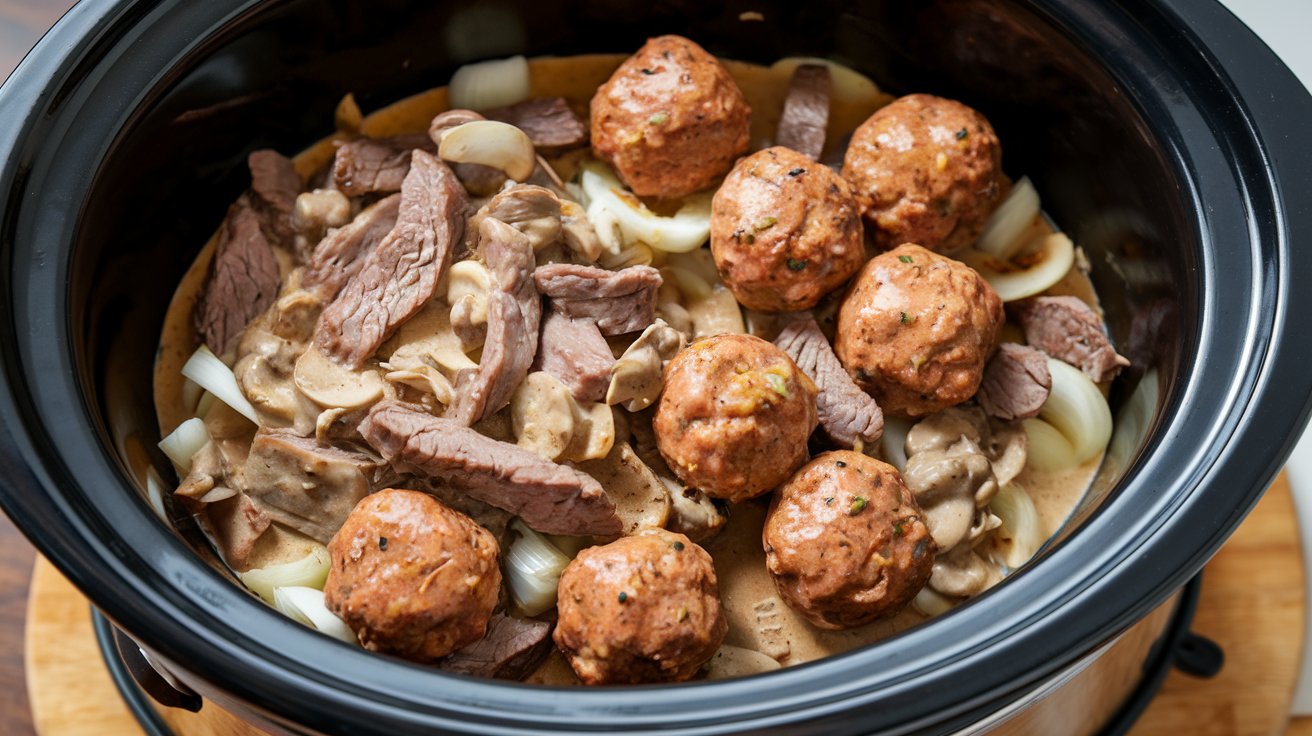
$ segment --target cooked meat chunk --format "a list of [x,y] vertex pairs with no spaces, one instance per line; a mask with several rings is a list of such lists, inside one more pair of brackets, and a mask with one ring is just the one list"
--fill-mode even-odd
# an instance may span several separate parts
[[541,302],[531,276],[535,261],[533,252],[527,237],[499,220],[488,218],[479,226],[482,253],[496,283],[496,288],[489,293],[487,328],[480,363],[476,368],[462,369],[457,375],[454,388],[454,401],[445,416],[469,426],[506,406],[515,390],[527,374],[537,352],[541,310]]
[[591,137],[594,154],[609,163],[636,195],[675,199],[710,186],[748,149],[751,111],[735,81],[718,59],[687,38],[671,35],[650,39],[638,52],[624,62],[597,91],[591,102]]
[[664,386],[653,423],[660,454],[683,482],[716,498],[739,502],[770,491],[789,477],[807,458],[807,440],[817,425],[816,386],[781,349],[762,339],[746,335],[724,334],[697,341],[674,357],[666,367]]
[[467,203],[465,193],[449,169],[432,155],[416,150],[413,154],[413,164],[402,189],[397,223],[380,244],[368,254],[359,270],[321,314],[314,341],[324,353],[353,368],[361,366],[400,324],[407,320],[431,299],[450,261],[452,248],[462,240]]
[[433,154],[437,149],[428,137],[423,135],[408,135],[381,139],[364,138],[343,143],[337,150],[332,167],[333,177],[338,189],[349,196],[353,197],[377,193],[393,193],[401,190],[403,182],[411,166],[412,152],[417,149]]
[[367,208],[346,225],[329,231],[313,250],[302,276],[302,287],[312,291],[324,302],[331,302],[363,265],[367,257],[396,225],[402,195],[394,194]]
[[593,320],[573,318],[551,309],[543,320],[538,357],[532,369],[545,371],[560,380],[577,400],[585,402],[604,401],[610,384],[611,372],[617,362],[603,336]]
[[431,663],[483,638],[500,594],[499,546],[493,536],[466,516],[417,491],[386,489],[365,498],[358,504],[329,545],[331,565],[325,588],[325,604],[355,632],[362,646],[370,650],[391,653],[418,662]]
[[784,104],[777,130],[776,144],[796,151],[816,162],[823,153],[830,106],[831,75],[828,66],[815,64],[802,64],[795,69]]
[[265,149],[252,152],[248,157],[248,166],[252,179],[252,206],[260,213],[267,236],[272,243],[291,248],[295,237],[295,230],[292,219],[296,201],[304,185],[291,160],[274,151]]
[[766,564],[784,601],[820,629],[847,629],[898,614],[919,592],[930,578],[936,548],[917,504],[894,467],[856,452],[834,451],[817,456],[783,485],[770,507],[763,532]]
[[493,614],[485,637],[453,653],[438,663],[438,669],[459,674],[508,680],[522,680],[538,668],[550,652],[552,626],[548,622],[513,617],[502,614]]
[[856,130],[847,149],[841,174],[850,183],[877,245],[885,250],[911,241],[933,251],[949,253],[971,245],[978,238],[987,219],[1002,200],[1007,185],[1001,169],[1001,145],[985,116],[959,102],[922,94],[906,96],[880,109]]
[[854,383],[842,366],[815,320],[810,318],[789,323],[774,341],[816,385],[818,390],[816,404],[820,424],[834,441],[852,449],[858,441],[865,447],[875,447],[883,432],[883,414],[877,403]]
[[281,278],[278,262],[247,196],[243,196],[231,207],[219,233],[209,275],[195,311],[196,326],[203,342],[217,355],[225,355],[234,345],[236,339],[251,321],[271,305],[278,294]]
[[1002,302],[990,286],[969,266],[908,243],[871,259],[854,281],[839,310],[834,352],[857,384],[872,394],[884,411],[901,416],[923,416],[970,399],[978,389],[985,364],[995,350],[1004,318]]
[[495,440],[448,419],[438,418],[395,402],[382,402],[374,407],[358,429],[365,440],[400,472],[412,472],[437,478],[482,501],[520,516],[528,526],[544,533],[555,534],[612,536],[619,533],[622,526],[606,493],[594,479],[571,468],[553,463],[511,444]]
[[647,530],[603,546],[584,549],[564,571],[559,583],[559,617],[553,638],[582,682],[589,685],[676,682],[691,679],[719,648],[729,627],[720,606],[717,578],[710,554],[685,536],[663,530]]
[[272,519],[246,495],[240,494],[208,504],[205,508],[209,528],[225,562],[235,570],[242,571],[248,569],[248,559],[259,539],[270,526]]
[[655,321],[656,292],[663,282],[659,271],[649,266],[634,266],[616,271],[581,265],[554,263],[541,266],[533,273],[539,293],[552,299],[553,307],[572,317],[593,319],[604,335],[610,336],[643,330]]
[[813,308],[827,294],[843,285],[865,262],[862,224],[857,206],[848,185],[833,171],[788,148],[772,147],[740,160],[713,197],[711,224],[711,251],[722,280],[742,305],[763,312],[798,311]]
[[1051,387],[1051,377],[1044,354],[1032,348],[1013,343],[1002,343],[994,356],[985,367],[982,380],[976,399],[988,414],[1006,421],[1036,417],[1048,397]]
[[341,526],[357,503],[372,491],[382,465],[378,459],[362,453],[321,445],[312,438],[301,437],[288,430],[262,428],[256,433],[243,474],[245,490],[263,511],[276,521],[326,544]]
[[588,129],[562,97],[530,99],[510,106],[488,110],[485,115],[489,119],[504,122],[516,126],[526,133],[539,153],[554,155],[584,145],[588,139]]
[[1099,317],[1089,305],[1074,296],[1041,296],[1015,304],[1014,308],[1023,330],[1028,344],[1055,358],[1079,368],[1092,380],[1099,383],[1110,379],[1123,367],[1129,365],[1129,361],[1117,353],[1109,341]]

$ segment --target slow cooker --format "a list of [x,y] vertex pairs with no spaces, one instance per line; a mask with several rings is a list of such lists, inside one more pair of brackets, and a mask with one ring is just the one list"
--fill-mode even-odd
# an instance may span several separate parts
[[[1213,0],[812,0],[806,4],[763,0],[470,0],[426,3],[332,0],[104,0],[79,4],[45,37],[0,92],[0,504],[48,557],[190,697],[179,700],[257,728],[286,733],[810,733],[1094,732],[1120,704],[1172,612],[1169,602],[1225,540],[1279,469],[1308,416],[1312,353],[1312,206],[1303,189],[1312,171],[1312,98],[1266,47]],[[661,32],[689,35],[717,55],[764,63],[789,55],[827,56],[863,71],[893,92],[926,91],[961,99],[988,115],[1004,140],[1006,170],[1032,177],[1050,214],[1086,251],[1115,342],[1134,363],[1112,389],[1117,434],[1093,486],[1066,526],[1035,561],[1001,586],[941,618],[868,648],[770,674],[730,681],[616,689],[550,689],[447,675],[333,642],[282,617],[239,589],[209,558],[194,528],[164,526],[143,500],[139,472],[144,462],[165,469],[151,403],[150,374],[162,317],[177,280],[245,184],[241,161],[255,147],[294,151],[330,132],[333,108],[347,90],[368,110],[444,82],[460,63],[500,56],[630,51]]]

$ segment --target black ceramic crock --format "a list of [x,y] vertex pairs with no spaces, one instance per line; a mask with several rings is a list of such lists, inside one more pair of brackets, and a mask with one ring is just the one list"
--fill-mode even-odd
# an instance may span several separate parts
[[[1264,45],[1212,0],[1111,1],[1063,0],[716,1],[568,0],[431,2],[88,0],[69,12],[0,91],[0,503],[41,550],[114,621],[179,669],[204,695],[258,723],[300,731],[394,734],[433,731],[517,733],[556,730],[691,733],[947,732],[998,708],[1141,618],[1197,571],[1250,509],[1279,468],[1306,419],[1312,370],[1312,201],[1302,195],[1312,174],[1312,99]],[[688,34],[719,55],[764,63],[786,55],[828,56],[864,71],[894,92],[928,91],[962,99],[987,113],[1003,136],[1007,171],[1032,176],[1051,215],[1087,250],[1115,341],[1134,362],[1113,389],[1119,432],[1091,494],[1039,563],[958,611],[872,647],[772,674],[734,681],[662,687],[557,690],[452,677],[338,644],[282,618],[231,584],[153,517],[128,471],[128,448],[157,442],[149,379],[162,314],[179,277],[244,184],[243,154],[268,145],[290,153],[329,132],[334,104],[350,90],[367,110],[444,81],[461,62],[515,53],[629,52],[651,34]],[[1148,401],[1145,422],[1124,413],[1133,395]],[[743,21],[742,11],[759,11],[765,21]]]

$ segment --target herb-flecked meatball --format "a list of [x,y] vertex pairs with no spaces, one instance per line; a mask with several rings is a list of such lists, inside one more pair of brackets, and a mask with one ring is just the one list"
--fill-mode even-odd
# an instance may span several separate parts
[[775,146],[739,160],[712,200],[711,249],[720,276],[739,302],[750,309],[769,312],[795,311],[813,308],[821,298],[847,281],[865,261],[862,227],[858,208],[847,183],[830,169],[791,149]]
[[985,365],[997,347],[1004,318],[1003,304],[990,285],[971,267],[912,244],[906,244],[871,259],[856,278],[840,306],[834,350],[847,371],[859,385],[870,393],[886,413],[918,418],[970,399],[978,390]]
[[817,425],[816,386],[781,349],[766,341],[749,335],[723,334],[697,341],[676,355],[665,369],[665,383],[653,422],[658,448],[665,460],[684,483],[717,498],[738,502],[766,493],[780,484],[807,459],[807,440]]
[[606,545],[583,550],[567,567],[560,578],[558,598],[559,617],[553,637],[583,684],[628,684],[683,681],[693,676],[718,650],[727,631],[727,622],[722,614],[715,571],[710,554],[682,534],[656,529],[625,537]]
[[609,163],[636,195],[675,199],[707,187],[728,171],[736,158],[748,150],[751,110],[732,76],[716,58],[687,38],[671,35],[650,39],[638,52],[624,62],[595,94],[591,102],[591,138],[594,154]]
[[762,534],[767,566],[784,601],[820,629],[846,629],[893,616],[904,608],[928,582],[933,568],[935,546],[918,505],[895,468],[858,452],[836,451],[816,456],[779,489],[768,513]]
[[421,492],[388,488],[361,499],[329,544],[331,566],[325,587],[325,604],[354,631],[364,648],[394,654],[419,662],[432,662],[482,638],[498,600],[501,583],[498,545],[493,535],[466,516]]
[[884,250],[911,241],[931,250],[948,253],[969,246],[977,240],[987,219],[1001,202],[1007,185],[1001,169],[1001,144],[986,117],[960,102],[923,94],[905,96],[877,111],[855,131],[845,155],[842,174],[851,186],[877,245]]

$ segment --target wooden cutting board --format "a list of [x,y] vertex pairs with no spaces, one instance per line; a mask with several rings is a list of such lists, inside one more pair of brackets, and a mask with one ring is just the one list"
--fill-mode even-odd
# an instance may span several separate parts
[[[1201,680],[1173,671],[1131,736],[1269,736],[1285,732],[1303,644],[1304,582],[1298,535],[1289,487],[1282,475],[1207,569],[1193,631],[1212,638],[1224,648],[1227,660],[1222,674],[1211,680]],[[38,559],[33,575],[26,635],[27,679],[36,730],[43,736],[138,736],[142,733],[112,684],[96,644],[86,600],[45,559]],[[1312,736],[1312,721],[1298,721],[1290,732]]]

